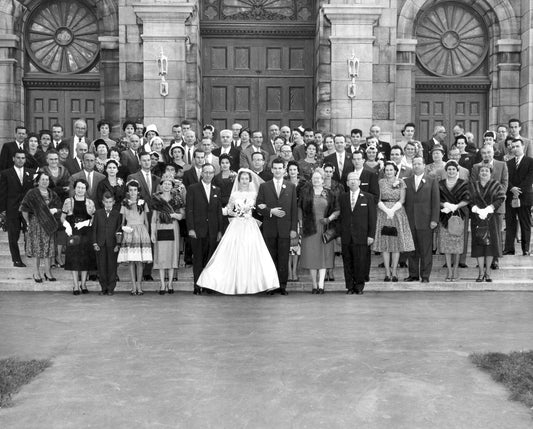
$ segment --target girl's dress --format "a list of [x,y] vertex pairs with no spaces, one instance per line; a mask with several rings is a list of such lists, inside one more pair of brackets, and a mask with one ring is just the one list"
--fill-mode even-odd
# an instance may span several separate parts
[[123,238],[121,247],[118,256],[118,263],[127,262],[139,262],[148,263],[153,261],[150,235],[144,223],[145,212],[149,212],[145,203],[144,210],[139,213],[137,206],[132,204],[131,208],[122,205],[120,212],[126,220],[125,224],[133,229],[131,233],[123,232]]

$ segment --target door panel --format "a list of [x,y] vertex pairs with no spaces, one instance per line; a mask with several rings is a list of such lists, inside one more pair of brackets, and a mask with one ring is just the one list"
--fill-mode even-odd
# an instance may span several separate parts
[[228,128],[236,121],[246,126],[266,132],[270,124],[286,124],[292,127],[300,125],[313,126],[313,96],[312,73],[313,69],[312,54],[313,41],[304,39],[247,39],[229,38],[225,39],[205,38],[203,42],[203,121],[214,125],[217,129]]
[[65,138],[72,136],[74,128],[74,122],[81,118],[86,120],[88,127],[88,136],[91,141],[96,133],[96,124],[99,119],[99,108],[100,102],[98,90],[63,90],[27,89],[27,109],[26,116],[29,129],[34,132],[38,132],[44,129],[50,129],[54,123],[59,123],[63,125]]
[[429,140],[432,136],[434,127],[438,125],[444,125],[448,133],[449,145],[453,144],[453,134],[450,132],[454,125],[459,124],[463,126],[466,131],[470,131],[474,134],[476,142],[481,143],[482,139],[482,135],[487,126],[487,97],[485,93],[462,93],[446,92],[440,93],[420,92],[416,94],[417,138],[423,141]]

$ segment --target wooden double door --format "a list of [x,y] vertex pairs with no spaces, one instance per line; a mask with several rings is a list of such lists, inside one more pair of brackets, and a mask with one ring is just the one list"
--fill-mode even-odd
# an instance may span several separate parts
[[29,130],[36,132],[45,129],[51,130],[53,124],[58,123],[63,124],[65,138],[71,137],[74,133],[74,124],[76,120],[83,119],[87,122],[88,134],[88,138],[92,140],[96,132],[96,125],[99,119],[100,94],[99,90],[52,89],[38,89],[32,88],[26,90],[26,124]]
[[210,123],[218,130],[229,128],[236,122],[251,129],[257,129],[266,132],[270,124],[288,125],[292,128],[301,125],[313,127],[313,39],[284,39],[204,38],[202,53],[203,90],[202,107],[203,123]]
[[452,128],[457,124],[462,125],[466,131],[472,132],[475,136],[476,142],[481,143],[483,134],[487,129],[487,94],[484,92],[451,92],[416,92],[416,109],[417,131],[416,138],[422,141],[428,141],[432,136],[434,127],[438,125],[444,125],[448,134],[446,142],[450,145],[454,142]]

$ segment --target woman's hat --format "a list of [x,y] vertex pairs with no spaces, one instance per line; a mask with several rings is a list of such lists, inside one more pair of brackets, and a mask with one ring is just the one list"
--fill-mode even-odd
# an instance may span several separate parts
[[146,130],[144,134],[144,137],[146,137],[148,132],[151,131],[155,132],[156,135],[159,136],[158,129],[157,131],[157,126],[155,124],[151,124],[146,127]]

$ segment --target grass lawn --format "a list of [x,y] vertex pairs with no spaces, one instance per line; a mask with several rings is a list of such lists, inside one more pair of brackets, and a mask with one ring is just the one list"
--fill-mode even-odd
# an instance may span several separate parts
[[511,391],[510,399],[524,403],[529,409],[533,409],[533,351],[527,351],[525,352],[512,352],[508,354],[499,353],[473,354],[470,357],[473,363],[480,368],[490,373],[494,380],[503,384]]
[[0,407],[6,407],[12,404],[11,399],[14,394],[17,393],[22,386],[28,383],[36,376],[50,366],[51,364],[50,360],[33,360],[25,361],[15,358],[0,359]]

